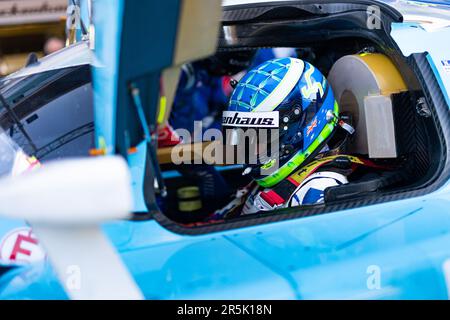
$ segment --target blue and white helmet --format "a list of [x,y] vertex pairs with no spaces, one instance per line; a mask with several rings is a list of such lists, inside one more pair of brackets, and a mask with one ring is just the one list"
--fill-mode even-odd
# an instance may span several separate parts
[[272,187],[286,178],[298,168],[312,159],[323,147],[331,136],[337,124],[339,109],[331,88],[322,73],[311,64],[295,58],[281,58],[269,60],[249,71],[242,79],[236,87],[230,99],[228,111],[224,111],[223,126],[225,130],[236,129],[261,128],[278,130],[277,140],[279,146],[277,153],[263,156],[259,154],[257,164],[248,164],[246,169],[259,184],[264,187]]

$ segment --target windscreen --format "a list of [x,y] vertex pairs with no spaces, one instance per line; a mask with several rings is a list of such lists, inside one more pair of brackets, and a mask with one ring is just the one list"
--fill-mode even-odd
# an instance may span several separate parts
[[0,130],[0,177],[11,176],[15,176],[23,173],[38,167],[39,163],[36,159],[27,155],[3,130]]

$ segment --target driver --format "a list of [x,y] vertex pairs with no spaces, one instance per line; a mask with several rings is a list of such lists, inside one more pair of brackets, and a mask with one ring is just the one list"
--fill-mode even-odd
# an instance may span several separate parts
[[[251,150],[245,158],[244,175],[250,175],[253,183],[238,191],[232,202],[209,217],[208,221],[220,220],[282,208],[325,203],[325,189],[349,183],[348,176],[360,165],[370,165],[368,161],[343,154],[346,139],[355,132],[349,120],[339,114],[339,107],[334,97],[332,89],[321,72],[308,62],[294,58],[281,58],[267,61],[248,72],[236,86],[230,100],[228,109],[223,116],[223,127],[227,145],[242,146],[252,140],[250,130],[256,135],[257,147]],[[251,162],[252,154],[256,155]],[[262,131],[267,131],[263,136]]]

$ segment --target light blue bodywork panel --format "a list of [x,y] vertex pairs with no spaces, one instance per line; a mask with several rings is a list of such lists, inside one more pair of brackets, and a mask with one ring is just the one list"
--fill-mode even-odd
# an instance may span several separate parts
[[121,34],[121,24],[113,22],[118,21],[123,14],[123,1],[117,0],[111,0],[107,1],[96,1],[96,6],[95,10],[103,13],[95,16],[96,33],[100,32],[109,35],[108,37],[95,37],[94,42],[95,52],[93,64],[93,78],[95,79],[93,83],[94,90],[95,120],[96,123],[102,123],[96,129],[97,144],[98,148],[105,148],[107,153],[112,153],[115,136],[115,132],[116,114],[114,106],[117,98],[117,93],[116,89],[118,84],[117,73],[118,75],[118,64],[115,62],[119,59],[120,51],[118,48]]
[[145,164],[147,148],[147,145],[144,141],[137,146],[137,152],[134,153],[128,156],[128,163],[132,179],[132,186],[134,205],[134,212],[148,212],[145,204],[144,196],[143,192],[144,188]]
[[[449,189],[445,188],[424,197],[400,201],[285,222],[276,223],[203,236],[191,237],[174,234],[160,227],[155,221],[139,222],[123,222],[107,225],[103,228],[113,241],[146,297],[153,299],[288,299],[292,298],[313,299],[323,298],[338,299],[447,299],[449,287],[444,279],[450,270],[444,270],[444,263],[450,259],[450,234]],[[0,279],[0,299],[28,298],[65,298],[64,294],[48,264],[44,263],[30,268],[21,268],[7,274]]]
[[405,24],[394,23],[392,27],[391,37],[395,40],[405,56],[408,56],[414,53],[418,53],[427,52],[429,61],[434,70],[437,79],[448,104],[450,107],[450,100],[449,96],[450,88],[450,27],[448,27],[432,31],[427,31],[420,26],[422,25],[415,23],[403,23]]

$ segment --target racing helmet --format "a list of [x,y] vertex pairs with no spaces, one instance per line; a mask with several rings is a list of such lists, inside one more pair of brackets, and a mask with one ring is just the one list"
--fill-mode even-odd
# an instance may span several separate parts
[[237,85],[231,96],[228,108],[223,115],[223,128],[228,145],[240,145],[245,142],[236,137],[235,131],[245,132],[252,128],[258,132],[262,130],[267,131],[265,140],[270,147],[273,152],[268,153],[269,146],[263,147],[259,144],[255,150],[256,160],[250,163],[244,162],[244,174],[250,174],[260,186],[270,188],[285,179],[297,169],[313,159],[326,145],[327,141],[331,138],[338,123],[339,109],[331,88],[322,73],[311,64],[302,60],[294,58],[279,58],[266,61],[248,72]]

